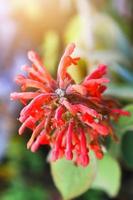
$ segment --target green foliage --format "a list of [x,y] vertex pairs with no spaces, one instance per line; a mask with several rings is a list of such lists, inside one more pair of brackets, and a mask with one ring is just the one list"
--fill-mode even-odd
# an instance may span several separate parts
[[27,150],[25,143],[19,140],[17,136],[16,138],[13,139],[8,148],[7,155],[10,160],[10,166],[12,165],[13,169],[14,167],[16,171],[25,170],[25,166],[27,166],[28,170],[29,168],[31,172],[36,173],[40,172],[39,173],[43,172],[44,168],[44,165],[39,154],[36,153],[36,154],[31,153],[29,150]]
[[92,187],[96,189],[100,189],[104,191],[111,197],[115,197],[117,195],[120,188],[121,176],[121,172],[120,167],[117,161],[118,160],[116,160],[108,154],[106,154],[102,160],[98,161],[98,170],[96,178],[93,183]]
[[76,82],[77,83],[81,82],[85,76],[86,74],[87,64],[85,60],[81,59],[80,59],[77,66],[73,65],[72,65],[68,68],[68,72]]
[[123,136],[121,145],[122,157],[125,162],[127,165],[129,167],[133,169],[133,154],[132,150],[133,146],[133,131],[127,131],[129,132],[125,132],[127,133]]
[[[131,46],[130,46],[128,41],[126,37],[123,33],[121,29],[118,24],[118,23],[115,22],[112,17],[106,14],[100,13],[96,13],[94,19],[95,20],[94,27],[94,35],[96,43],[96,48],[103,49],[114,49],[123,52],[123,54],[124,54],[131,58]],[[102,27],[101,29],[101,25],[102,23]]]
[[101,200],[105,199],[104,196],[104,195],[103,191],[91,189],[90,188],[87,192],[77,199],[78,200]]
[[132,116],[128,117],[124,116],[120,118],[117,124],[117,129],[119,129],[119,132],[123,133],[124,132],[128,130],[133,130],[133,104],[131,104],[126,106],[122,109],[129,111],[131,115]]
[[[127,137],[129,136],[125,136],[128,132],[128,135],[130,132],[130,139],[131,137],[130,145],[132,140],[132,135],[131,130],[133,130],[133,104],[128,104],[130,105],[125,106],[123,109],[130,112],[131,116],[121,116],[118,121],[115,127],[115,131],[118,136],[119,140],[119,143],[117,144],[113,142],[111,144],[109,151],[113,157],[118,158],[122,158],[120,157],[124,158],[125,161],[126,159],[125,157],[128,153],[128,151],[130,155],[131,151],[129,151],[129,149],[130,147],[131,149],[131,144],[130,146],[128,149],[128,144],[129,141]],[[131,162],[132,164],[132,158],[129,154],[128,160],[129,164]],[[128,141],[128,142],[127,141],[125,145],[125,140],[124,138],[126,137]],[[125,147],[123,150],[123,146]]]
[[74,165],[71,161],[67,161],[66,159],[61,159],[55,162],[51,163],[51,170],[54,182],[56,186],[59,190],[62,196],[63,196],[63,200],[68,200],[78,196],[83,193],[90,188],[91,185],[94,179],[96,172],[96,161],[94,155],[92,155],[90,164],[85,168],[78,166]]
[[46,32],[42,46],[43,60],[44,64],[49,71],[52,75],[55,75],[57,67],[57,63],[59,51],[59,38],[58,34],[54,31],[50,31]]
[[45,187],[44,183],[39,182],[40,176],[41,178],[44,170],[45,170],[45,166],[41,157],[40,154],[34,154],[27,150],[24,143],[22,140],[18,140],[18,137],[13,138],[13,139],[8,147],[7,155],[8,163],[6,164],[7,168],[4,168],[3,173],[5,172],[6,173],[6,177],[5,177],[8,182],[8,186],[5,192],[0,194],[0,199],[3,200],[22,200],[26,198],[28,200],[37,200],[35,199],[42,200],[42,199],[49,200],[50,198],[49,193],[45,188]]
[[42,186],[38,185],[32,185],[32,183],[29,184],[24,182],[22,179],[18,179],[18,177],[16,180],[11,183],[10,187],[6,192],[5,194],[1,195],[1,200],[22,200],[26,199],[27,200],[40,200],[44,199],[45,200],[49,200],[50,198],[47,192]]

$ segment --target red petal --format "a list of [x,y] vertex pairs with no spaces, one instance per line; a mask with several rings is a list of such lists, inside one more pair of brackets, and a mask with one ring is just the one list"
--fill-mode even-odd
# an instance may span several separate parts
[[34,117],[33,119],[30,115],[21,126],[19,129],[19,135],[23,135],[22,134],[24,131],[26,127],[33,129],[33,128],[35,124],[35,122]]
[[130,116],[131,115],[130,112],[120,109],[114,109],[113,108],[112,113],[118,114],[122,116]]
[[102,64],[101,65],[100,64],[96,70],[95,70],[89,75],[85,78],[85,81],[92,79],[96,79],[100,78],[107,73],[107,66]]
[[76,112],[72,104],[68,102],[65,98],[62,98],[61,100],[61,104],[65,106],[68,111],[73,115],[77,114],[76,113]]
[[30,139],[27,144],[27,148],[29,149],[32,145],[34,142],[34,141],[36,138],[40,133],[44,127],[45,121],[44,119],[43,121],[42,121],[38,124],[34,130]]
[[52,78],[50,74],[49,74],[47,70],[43,65],[40,58],[39,58],[38,54],[33,51],[29,51],[28,53],[28,57],[30,61],[31,60],[36,68],[36,69],[46,80],[49,85],[51,85],[51,83],[55,82]]
[[43,93],[39,95],[32,100],[27,106],[23,108],[20,114],[22,116],[23,116],[27,117],[30,113],[33,109],[35,113],[36,109],[39,109],[40,111],[40,108],[44,103],[50,99],[50,94],[43,94]]
[[89,161],[88,151],[87,147],[87,143],[85,133],[82,128],[79,129],[80,135],[80,155],[79,160],[80,158],[80,164],[85,167],[88,165]]
[[65,134],[66,130],[66,128],[61,131],[58,130],[58,132],[55,143],[54,144],[53,149],[51,155],[51,160],[54,161],[58,159],[59,157],[61,146],[64,134]]
[[97,79],[90,79],[83,82],[82,84],[87,87],[91,86],[95,84],[103,84],[108,83],[111,81],[109,79],[105,78],[101,78]]
[[68,129],[66,135],[66,150],[65,151],[66,159],[71,160],[72,160],[73,156],[72,151],[72,137],[74,125],[74,123],[72,120],[69,124]]
[[92,116],[91,116],[87,113],[85,113],[82,118],[84,122],[85,121],[89,121],[87,122],[92,123],[94,120]]
[[31,89],[31,87],[36,88],[42,90],[42,92],[50,92],[50,89],[47,87],[42,83],[38,81],[26,78],[26,77],[19,75],[18,75],[15,80],[18,84],[22,85],[22,89],[25,90],[25,89],[30,87]]
[[82,114],[86,114],[87,112],[87,114],[96,118],[101,118],[101,114],[97,113],[98,112],[93,109],[88,107],[81,104],[76,104],[72,106],[75,111],[77,112],[81,112]]
[[19,100],[17,99],[24,100],[29,100],[34,98],[40,95],[40,93],[34,92],[19,92],[21,93],[13,92],[15,93],[11,93],[10,96],[11,100]]
[[108,135],[109,134],[109,130],[108,127],[107,127],[104,125],[102,125],[98,123],[93,122],[91,123],[87,121],[85,121],[86,124],[95,130],[100,134],[104,136]]
[[59,64],[57,75],[59,83],[60,88],[64,88],[64,80],[67,74],[67,70],[68,66],[70,66],[72,64],[77,64],[77,60],[78,62],[79,58],[72,58],[71,55],[73,52],[75,48],[75,44],[73,43],[72,43],[67,46],[63,56],[62,56],[61,60]]
[[62,120],[62,116],[65,110],[66,109],[62,106],[60,106],[56,109],[55,114],[55,118],[57,121]]
[[75,93],[75,92],[80,94],[84,96],[87,95],[87,91],[86,87],[85,87],[82,85],[75,84],[70,86],[69,86],[66,91],[66,94],[71,94]]

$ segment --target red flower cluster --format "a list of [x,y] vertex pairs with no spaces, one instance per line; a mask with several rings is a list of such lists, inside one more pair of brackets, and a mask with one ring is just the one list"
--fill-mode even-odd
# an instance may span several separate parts
[[[34,152],[38,149],[40,145],[50,145],[52,149],[51,152],[51,160],[56,160],[65,155],[66,159],[71,160],[82,166],[87,166],[89,162],[89,150],[93,150],[97,158],[100,159],[103,157],[102,144],[103,139],[109,135],[116,139],[116,137],[113,131],[111,120],[117,120],[120,115],[129,115],[128,111],[119,110],[117,104],[114,100],[108,99],[102,95],[106,88],[105,84],[109,82],[109,79],[103,77],[106,73],[107,68],[105,65],[101,65],[93,72],[84,79],[80,84],[76,84],[72,78],[67,72],[67,68],[72,64],[77,65],[80,58],[73,58],[72,54],[76,45],[72,44],[68,45],[60,61],[57,74],[57,81],[54,80],[43,65],[40,59],[36,53],[31,50],[28,54],[29,60],[33,63],[31,67],[27,66],[23,66],[22,69],[27,72],[27,77],[19,74],[16,78],[16,82],[21,85],[22,92],[18,93],[11,93],[11,99],[14,100],[18,99],[25,105],[20,114],[19,120],[22,124],[19,130],[20,135],[24,132],[25,128],[30,128],[32,131],[32,135],[27,144],[27,148]],[[33,92],[29,92],[29,88],[35,88]]]

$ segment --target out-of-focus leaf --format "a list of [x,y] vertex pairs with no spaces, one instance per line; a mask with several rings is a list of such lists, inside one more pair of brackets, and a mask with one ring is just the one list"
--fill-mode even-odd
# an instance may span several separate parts
[[76,41],[80,42],[80,39],[82,31],[82,23],[81,19],[79,15],[77,15],[72,18],[71,19],[69,22],[67,27],[65,31],[65,39],[66,43],[69,43],[73,41],[74,42],[78,42]]
[[128,58],[121,52],[117,50],[113,49],[114,50],[110,49],[106,49],[108,50],[96,50],[92,52],[84,52],[85,56],[86,57],[90,60],[91,60],[92,63],[104,63],[111,66],[110,67],[111,69],[112,64],[115,63],[121,63],[125,65],[126,66],[130,66],[131,64]]
[[109,150],[110,155],[117,159],[121,157],[121,148],[120,147],[121,139],[118,134],[118,132],[116,132],[118,136],[119,140],[119,143],[112,142]]
[[108,89],[105,93],[109,95],[111,95],[117,98],[130,101],[133,101],[133,86],[130,84],[114,84],[110,83]]
[[49,196],[47,191],[39,185],[33,185],[30,183],[29,185],[20,178],[16,178],[18,179],[13,180],[11,184],[9,189],[7,189],[7,191],[2,195],[1,196],[1,200],[21,200],[25,199],[25,196],[27,200],[34,200],[38,199],[43,200],[41,199],[49,200],[50,198],[50,196]]
[[125,133],[122,139],[121,149],[122,151],[122,156],[124,160],[129,167],[133,168],[133,154],[132,150],[133,146],[133,131],[128,131],[127,133],[126,131],[126,135]]
[[44,165],[42,160],[39,154],[34,154],[32,153],[28,150],[27,149],[24,143],[24,142],[21,141],[17,139],[17,137],[11,141],[9,146],[8,147],[7,156],[10,161],[10,165],[14,170],[15,168],[16,173],[18,172],[19,174],[20,170],[26,169],[25,168],[26,165],[29,170],[30,168],[30,172],[33,171],[31,172],[37,173],[41,173],[44,169]]
[[[131,116],[121,116],[118,121],[115,127],[115,131],[119,139],[119,144],[113,143],[111,143],[110,150],[109,150],[111,154],[112,155],[117,158],[121,157],[121,146],[123,142],[123,136],[124,138],[126,133],[128,133],[125,131],[133,130],[133,104],[132,104],[125,106],[123,109],[130,112]],[[128,143],[127,144],[128,146]]]
[[[96,41],[96,48],[103,49],[117,49],[125,54],[128,58],[132,58],[132,54],[131,47],[126,37],[123,33],[118,24],[109,16],[105,14],[97,13],[96,13],[93,19],[94,23],[94,34]],[[101,25],[102,23],[102,27],[101,29]]]
[[[113,51],[117,52],[118,56],[118,60],[122,62],[123,60],[125,64],[125,62],[122,56],[127,57],[126,59],[128,63],[128,59],[132,60],[132,49],[126,37],[122,31],[117,23],[109,16],[105,14],[94,11],[92,7],[88,1],[89,7],[88,13],[89,12],[91,12],[91,16],[92,16],[91,20],[91,24],[93,24],[91,27],[91,32],[93,40],[93,48],[94,52],[103,50],[110,51],[114,52]],[[68,43],[72,41],[77,42],[82,50],[86,53],[86,49],[88,54],[92,52],[92,51],[91,46],[88,50],[88,41],[85,41],[87,37],[84,37],[84,32],[87,31],[89,24],[89,19],[85,18],[89,15],[83,14],[82,13],[82,17],[84,17],[84,21],[86,21],[86,23],[82,23],[81,17],[77,15],[72,18],[69,22],[65,32],[65,41]],[[113,54],[116,61],[116,55]],[[102,27],[101,29],[101,25],[102,23]],[[91,51],[89,52],[88,52],[90,49]]]
[[56,75],[55,74],[57,68],[56,64],[57,66],[57,62],[59,51],[59,38],[58,34],[54,31],[50,31],[45,34],[43,43],[42,48],[44,64],[52,75]]
[[108,154],[106,154],[102,160],[98,161],[98,172],[96,178],[93,183],[92,187],[96,189],[100,189],[104,191],[111,197],[115,197],[118,193],[120,186],[121,176],[121,172],[120,167],[117,161],[118,160],[116,160]]
[[86,73],[87,65],[85,60],[81,59],[79,60],[81,61],[79,61],[77,66],[73,65],[72,65],[68,68],[68,72],[74,80],[78,83],[85,77]]
[[124,66],[117,63],[114,63],[110,66],[109,67],[110,71],[113,72],[113,76],[116,75],[118,76],[116,77],[123,79],[123,81],[125,81],[129,83],[132,83],[133,85],[133,73],[132,72],[127,70],[128,69],[124,67]]
[[13,168],[12,167],[10,164],[6,164],[4,165],[0,165],[0,179],[8,180],[8,181],[15,177],[17,174],[17,170]]
[[123,109],[130,112],[131,116],[127,117],[125,116],[121,116],[117,124],[117,127],[118,131],[122,133],[128,130],[133,130],[133,104],[131,104],[126,106],[123,108]]
[[94,155],[91,157],[91,161],[89,165],[85,168],[79,166],[75,166],[71,161],[67,161],[66,159],[61,159],[55,162],[51,163],[51,170],[54,182],[56,186],[59,190],[63,197],[63,200],[68,200],[78,196],[83,193],[88,189],[89,189],[94,179],[96,172],[96,161]]

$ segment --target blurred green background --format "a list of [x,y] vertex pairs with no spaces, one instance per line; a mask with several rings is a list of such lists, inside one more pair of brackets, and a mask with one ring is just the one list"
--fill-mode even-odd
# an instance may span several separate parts
[[[51,175],[47,157],[49,150],[47,147],[42,147],[35,155],[26,149],[26,142],[30,133],[28,129],[22,139],[18,136],[17,132],[20,125],[17,120],[21,106],[18,102],[10,102],[9,96],[12,91],[18,90],[13,80],[16,74],[20,73],[20,66],[28,62],[27,57],[27,51],[34,48],[41,56],[50,73],[55,77],[58,63],[64,48],[70,42],[75,42],[78,47],[76,53],[83,58],[79,64],[78,68],[71,67],[69,70],[73,77],[78,82],[99,63],[104,63],[108,65],[108,76],[112,79],[106,94],[120,100],[121,104],[133,113],[133,28],[133,17],[132,13],[133,9],[133,0],[39,0],[0,0],[0,95],[0,200],[61,200],[61,196],[54,185]],[[90,190],[74,200],[133,200],[133,115],[128,119],[123,118],[118,122],[117,133],[120,137],[120,141],[118,145],[108,141],[107,149],[110,155],[98,164],[100,172]]]

